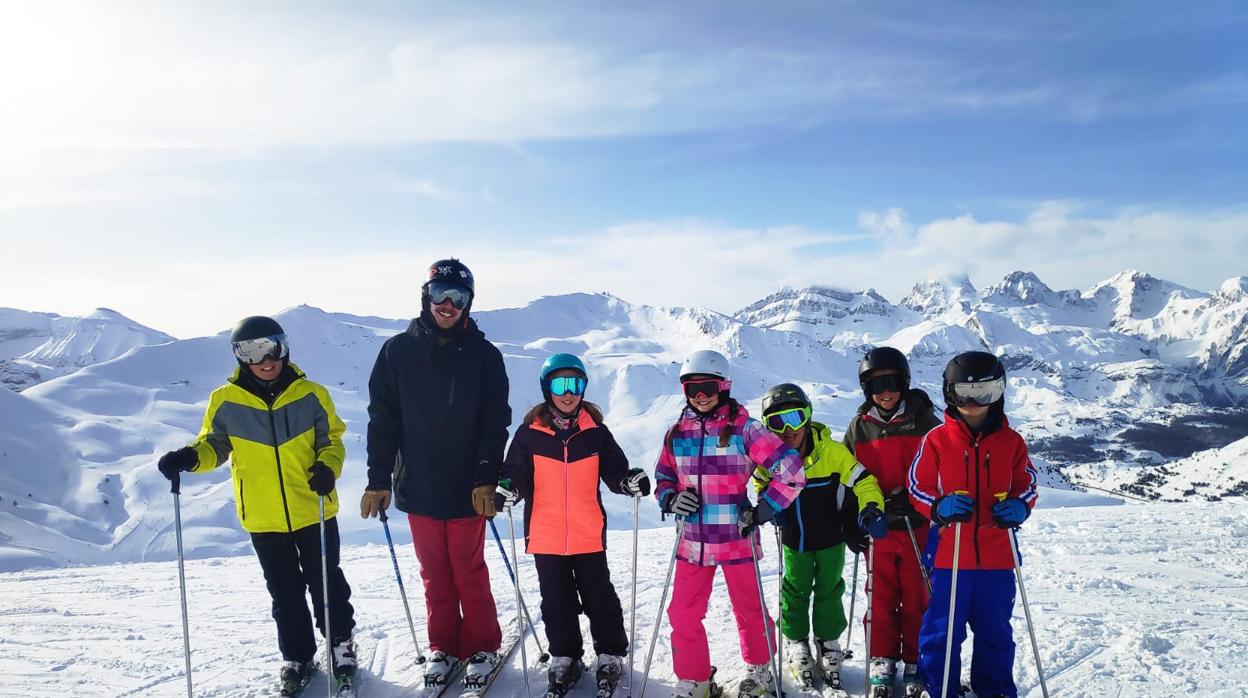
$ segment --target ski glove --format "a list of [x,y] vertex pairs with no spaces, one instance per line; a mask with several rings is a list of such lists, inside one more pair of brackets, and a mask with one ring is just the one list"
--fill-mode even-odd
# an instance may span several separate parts
[[619,486],[625,495],[645,497],[650,495],[651,489],[651,484],[647,474],[642,468],[631,468]]
[[944,525],[960,522],[966,522],[971,520],[974,512],[974,501],[965,494],[946,495],[937,499],[933,508],[938,523]]
[[854,554],[861,554],[867,552],[869,545],[869,538],[864,534],[860,530],[856,532],[847,530],[844,538],[846,547]]
[[477,515],[492,519],[496,513],[494,503],[494,497],[496,489],[496,484],[484,484],[473,488],[471,495],[473,508]]
[[881,539],[887,536],[888,530],[884,515],[876,504],[873,502],[868,504],[860,513],[858,519],[858,526],[873,539]]
[[993,505],[992,514],[994,521],[1000,528],[1018,528],[1029,516],[1030,512],[1025,503],[1019,498],[1013,497],[1004,499]]
[[737,524],[740,535],[744,538],[750,537],[756,527],[773,519],[776,512],[767,502],[762,502],[756,506],[743,506],[739,513]]
[[670,513],[682,516],[689,516],[697,513],[701,506],[701,499],[695,489],[686,489],[665,498],[662,509],[666,513]]
[[320,496],[328,496],[334,489],[335,477],[331,469],[317,460],[309,470],[310,476],[307,481],[311,490]]
[[198,458],[197,453],[193,447],[188,446],[177,450],[166,453],[159,459],[157,467],[165,478],[172,482],[180,478],[180,472],[194,470],[198,464]]
[[519,492],[512,487],[509,480],[502,480],[495,489],[494,500],[494,506],[496,510],[505,513],[509,513],[516,502],[519,498]]

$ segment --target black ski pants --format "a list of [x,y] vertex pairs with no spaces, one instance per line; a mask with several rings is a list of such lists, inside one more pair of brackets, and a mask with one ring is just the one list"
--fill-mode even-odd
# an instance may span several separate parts
[[[284,661],[307,662],[316,655],[316,639],[311,625],[314,616],[317,629],[324,635],[324,615],[319,524],[314,524],[290,533],[251,533],[251,539],[264,574],[266,585],[272,600],[272,616],[277,624],[279,648]],[[339,565],[340,538],[336,517],[326,520],[326,541],[329,584],[330,620],[334,643],[350,638],[355,625],[353,607],[349,602],[351,590]],[[314,612],[310,615],[306,597],[310,591]]]
[[596,653],[625,656],[629,648],[620,601],[611,582],[606,552],[566,555],[534,554],[542,598],[541,607],[551,656],[582,658],[584,650],[579,618],[582,609],[588,617]]

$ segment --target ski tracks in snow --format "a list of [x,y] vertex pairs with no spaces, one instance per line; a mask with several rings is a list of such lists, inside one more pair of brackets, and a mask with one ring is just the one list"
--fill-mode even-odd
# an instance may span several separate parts
[[[1248,564],[1248,510],[1241,499],[1209,504],[1159,504],[1038,511],[1020,532],[1026,584],[1051,694],[1067,697],[1202,695],[1224,697],[1248,695]],[[177,571],[174,561],[42,570],[0,574],[0,695],[180,696],[185,694]],[[273,695],[280,658],[263,579],[253,556],[188,561],[187,568],[195,695],[216,698]],[[410,696],[422,680],[385,546],[345,546],[343,568],[353,591],[362,695],[383,698]],[[667,696],[673,683],[668,625],[658,606],[674,532],[667,528],[642,531],[635,650],[636,679],[639,683],[654,621],[663,622],[646,695]],[[742,675],[735,622],[720,577],[705,621],[720,682],[731,683]],[[1021,696],[1039,698],[1040,690],[1020,601],[1015,613],[1016,677]],[[609,543],[613,580],[628,617],[631,533],[612,530]],[[419,571],[409,546],[400,548],[400,560],[422,648],[428,652]],[[844,672],[844,684],[859,696],[863,679],[862,616],[866,606],[860,574],[852,646],[855,656]],[[486,548],[499,616],[504,622],[515,613],[510,581],[492,545]],[[492,698],[519,698],[524,693],[519,651],[515,653],[491,691]],[[536,617],[540,607],[536,575],[527,557],[519,567],[526,602]],[[775,554],[770,548],[762,566],[764,589],[773,612],[777,602]],[[532,692],[539,696],[546,680],[532,640],[527,638]],[[592,671],[575,689],[576,696],[593,696]],[[306,690],[310,697],[325,692],[322,677]],[[592,665],[593,651],[586,623],[586,663]],[[969,672],[970,641],[963,651],[964,675]]]

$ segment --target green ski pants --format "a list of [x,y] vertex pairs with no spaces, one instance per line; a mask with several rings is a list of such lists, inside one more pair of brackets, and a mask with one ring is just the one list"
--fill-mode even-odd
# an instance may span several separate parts
[[845,546],[841,545],[812,552],[799,552],[785,546],[783,550],[785,566],[781,602],[781,631],[786,638],[793,640],[807,639],[811,629],[810,597],[813,589],[814,600],[813,619],[814,636],[820,639],[837,639],[848,628],[842,599],[845,589],[843,574]]

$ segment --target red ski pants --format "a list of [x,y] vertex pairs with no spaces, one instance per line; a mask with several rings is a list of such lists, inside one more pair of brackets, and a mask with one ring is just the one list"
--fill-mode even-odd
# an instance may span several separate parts
[[[908,665],[918,662],[918,638],[923,615],[928,605],[927,591],[908,531],[890,531],[886,538],[875,543],[875,568],[868,577],[866,591],[870,596],[872,621],[870,656],[904,660]],[[920,551],[925,544],[927,532],[925,528],[915,532]]]
[[488,569],[484,560],[484,539],[486,518],[477,516],[445,520],[409,514],[408,519],[424,585],[429,643],[432,650],[441,650],[464,661],[477,651],[497,651],[501,644],[501,631],[491,590]]

